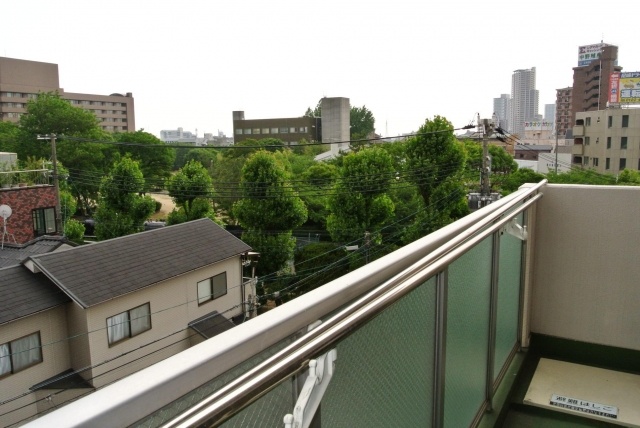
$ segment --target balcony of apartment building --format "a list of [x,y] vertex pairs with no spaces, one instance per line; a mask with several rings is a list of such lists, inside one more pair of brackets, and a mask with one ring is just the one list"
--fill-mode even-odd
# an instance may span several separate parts
[[384,257],[187,350],[32,421],[30,426],[158,426],[413,427],[518,426],[571,427],[640,426],[640,299],[638,251],[640,236],[636,213],[640,210],[640,187],[551,185],[544,182],[526,185],[514,193]]

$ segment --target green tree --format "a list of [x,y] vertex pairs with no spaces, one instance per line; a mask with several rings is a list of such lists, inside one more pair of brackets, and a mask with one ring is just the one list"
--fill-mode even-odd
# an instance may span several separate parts
[[619,174],[618,179],[618,184],[625,185],[636,185],[634,186],[640,185],[640,171],[635,170],[631,170],[625,169]]
[[[368,139],[375,130],[375,119],[371,111],[364,106],[360,107],[351,106],[350,113],[350,139],[355,140]],[[350,146],[358,148],[362,146],[362,143],[353,143]]]
[[168,217],[168,224],[176,224],[201,218],[209,218],[216,222],[220,223],[216,218],[210,198],[212,194],[212,180],[207,171],[199,161],[191,160],[182,168],[169,179],[167,183],[169,194],[173,199],[177,207]]
[[148,188],[162,188],[166,179],[170,177],[175,157],[175,153],[173,149],[152,134],[141,130],[134,132],[116,133],[113,137],[115,141],[122,143],[130,143],[117,146],[121,157],[128,156],[139,163],[142,172],[145,178],[145,183]]
[[279,162],[274,154],[263,151],[259,151],[249,157],[242,169],[241,186],[242,198],[234,204],[233,210],[236,217],[245,229],[241,238],[261,254],[260,262],[257,269],[259,274],[272,273],[282,270],[288,261],[292,259],[295,242],[292,236],[292,229],[299,226],[307,220],[307,210],[303,202],[298,196],[289,181],[290,177],[285,167]]
[[566,172],[562,172],[557,174],[553,172],[547,173],[547,178],[550,183],[559,184],[580,184],[603,185],[616,185],[616,177],[611,174],[602,174],[589,169],[577,168],[573,168]]
[[380,235],[377,230],[393,217],[394,209],[394,204],[387,193],[395,176],[391,159],[388,153],[379,147],[372,147],[344,156],[340,176],[334,189],[334,193],[329,199],[328,206],[330,213],[327,219],[327,228],[334,241],[349,242],[358,239],[363,238],[366,232],[371,233],[371,242],[380,242]]
[[325,228],[326,226],[326,220],[329,214],[327,207],[328,201],[328,195],[332,190],[339,175],[338,169],[333,165],[322,162],[312,165],[301,174],[301,185],[299,189],[301,196],[307,207],[309,220]]
[[544,179],[545,176],[532,170],[528,168],[522,168],[505,177],[502,184],[502,189],[504,194],[512,193],[517,190],[522,184],[527,183],[537,183]]
[[462,207],[466,202],[466,192],[464,185],[465,152],[463,146],[455,137],[453,133],[453,126],[445,117],[435,116],[433,120],[427,119],[419,129],[417,135],[408,139],[406,144],[407,166],[407,179],[415,183],[424,204],[424,210],[416,220],[413,231],[405,241],[422,236],[437,229],[467,213]]
[[18,125],[14,123],[10,122],[4,122],[0,121],[0,152],[17,152],[19,144],[20,138],[20,129]]
[[70,219],[64,223],[64,234],[66,238],[75,243],[82,244],[85,232],[85,227],[82,223],[74,219]]
[[109,239],[142,231],[144,221],[155,211],[155,202],[151,197],[138,195],[144,190],[144,177],[137,162],[127,157],[115,163],[109,175],[103,178],[100,187],[100,196],[98,208],[95,215],[96,223],[95,229],[96,237],[100,240]]

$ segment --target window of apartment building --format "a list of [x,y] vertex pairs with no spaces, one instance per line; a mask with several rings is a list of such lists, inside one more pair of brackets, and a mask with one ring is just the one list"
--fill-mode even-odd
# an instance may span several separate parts
[[260,134],[260,128],[253,128],[252,131],[252,133],[258,135],[256,134]]
[[625,169],[626,167],[626,158],[620,158],[619,165],[619,170],[621,171]]
[[40,332],[36,332],[29,335],[6,343],[0,344],[0,378],[16,373],[39,363],[43,361],[40,336]]
[[613,117],[612,116],[608,116],[608,128],[611,128],[612,126],[613,121]]
[[235,130],[235,134],[238,135],[242,135],[243,131],[241,128],[236,128]]
[[623,149],[627,149],[627,137],[621,137],[621,143],[620,148]]
[[629,115],[623,115],[622,118],[622,127],[625,128],[629,126]]
[[583,161],[584,165],[587,166],[589,165],[589,156],[584,156]]
[[593,167],[597,167],[599,163],[599,159],[597,158],[592,158],[592,165]]
[[39,236],[56,232],[55,209],[54,207],[50,207],[46,208],[40,208],[32,210],[33,228],[35,236]]
[[610,158],[606,158],[605,163],[605,169],[608,170],[610,169]]
[[289,133],[296,133],[297,131],[296,127],[290,127],[289,131],[291,132]]
[[277,134],[279,133],[279,129],[277,127],[273,127],[270,129],[270,133],[273,134]]
[[611,137],[607,137],[607,147],[605,148],[610,149],[611,147]]
[[198,282],[197,284],[198,304],[200,305],[227,294],[227,284],[226,271],[211,278]]
[[110,346],[124,340],[138,335],[143,332],[151,329],[151,322],[150,303],[146,303],[142,305],[121,313],[106,319],[107,325],[108,343]]
[[250,129],[244,129],[243,134],[248,135],[252,134],[252,130]]
[[269,134],[269,128],[262,128],[262,134]]
[[586,117],[585,120],[585,126],[590,126],[591,124],[591,117]]
[[589,136],[585,136],[585,145],[589,145],[590,143],[590,138]]
[[279,130],[280,133],[289,133],[289,128],[287,127],[280,127]]

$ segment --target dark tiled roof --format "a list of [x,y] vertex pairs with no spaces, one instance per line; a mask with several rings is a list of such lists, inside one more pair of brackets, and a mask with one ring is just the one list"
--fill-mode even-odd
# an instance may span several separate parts
[[69,297],[53,284],[43,274],[35,274],[21,265],[0,269],[0,324],[21,318],[65,303],[70,301]]
[[58,237],[43,236],[27,243],[19,245],[4,243],[3,248],[0,248],[0,268],[18,265],[27,258],[34,255],[45,254],[53,251],[64,245],[66,241],[62,238]]
[[189,323],[188,326],[207,339],[215,336],[236,326],[233,322],[217,312],[218,311],[214,311]]
[[67,251],[32,257],[34,264],[57,285],[82,306],[86,308],[165,280],[249,251],[249,246],[229,233],[209,219],[203,219],[135,234],[74,248]]

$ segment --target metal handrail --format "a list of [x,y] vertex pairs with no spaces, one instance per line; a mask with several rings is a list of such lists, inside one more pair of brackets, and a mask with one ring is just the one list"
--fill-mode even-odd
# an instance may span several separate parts
[[[384,292],[379,284],[386,284],[391,277],[398,282],[407,281],[418,273],[419,268],[413,265],[422,266],[444,256],[441,247],[466,240],[536,193],[546,184],[546,180],[529,188],[524,188],[433,233],[336,280],[260,316],[257,324],[252,320],[214,338],[192,347],[31,422],[30,426],[53,426],[60,424],[79,427],[84,426],[129,425],[213,379],[235,366],[242,360],[247,360],[273,345],[290,336],[314,321],[344,307],[344,302],[357,301],[360,296],[379,296]],[[334,318],[314,334],[319,334],[338,322],[338,318]],[[348,314],[341,310],[340,316],[346,318]],[[297,370],[305,368],[303,363]]]
[[[497,210],[495,214],[482,220],[409,268],[385,282],[376,289],[363,296],[285,348],[235,379],[175,418],[163,425],[163,428],[186,427],[196,426],[203,423],[217,425],[265,394],[289,377],[304,369],[309,359],[334,347],[343,337],[364,324],[447,266],[511,220],[512,216],[499,218],[523,200],[519,199]],[[509,214],[516,215],[523,211],[543,196],[539,194],[532,197]],[[546,184],[545,180],[529,190],[533,193]]]

